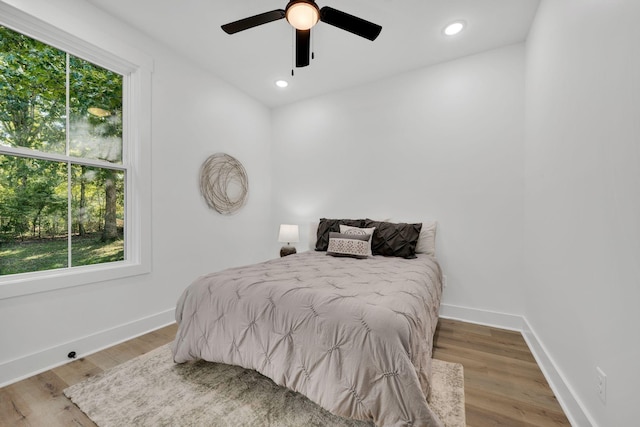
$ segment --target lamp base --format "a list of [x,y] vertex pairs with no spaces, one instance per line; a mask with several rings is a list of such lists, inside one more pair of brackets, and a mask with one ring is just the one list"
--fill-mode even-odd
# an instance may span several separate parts
[[292,246],[283,246],[280,251],[280,257],[282,257],[294,254],[297,252],[296,248]]

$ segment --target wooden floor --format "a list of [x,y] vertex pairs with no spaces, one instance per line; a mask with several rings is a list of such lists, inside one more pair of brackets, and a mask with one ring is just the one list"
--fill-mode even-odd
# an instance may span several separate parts
[[22,426],[43,427],[68,427],[97,426],[68,399],[63,395],[63,390],[69,386],[140,355],[150,351],[173,340],[178,327],[174,324],[99,352],[0,389],[0,427]]
[[[436,333],[434,358],[464,364],[467,426],[472,427],[490,426],[531,427],[570,425],[553,395],[520,334],[513,332],[445,319],[441,319]],[[0,389],[0,426],[40,426],[44,427],[95,426],[62,392],[68,386],[172,341],[177,327],[172,325]]]
[[570,426],[569,422],[556,399],[521,334],[516,332],[445,319],[440,319],[436,332],[434,347],[434,358],[451,362],[461,363],[464,367],[466,418],[468,427],[500,426],[521,427]]

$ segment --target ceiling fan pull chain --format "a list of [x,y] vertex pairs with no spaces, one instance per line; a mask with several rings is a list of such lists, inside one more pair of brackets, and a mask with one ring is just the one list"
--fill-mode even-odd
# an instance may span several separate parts
[[311,58],[312,60],[315,59],[315,32],[311,32],[310,36],[311,40]]

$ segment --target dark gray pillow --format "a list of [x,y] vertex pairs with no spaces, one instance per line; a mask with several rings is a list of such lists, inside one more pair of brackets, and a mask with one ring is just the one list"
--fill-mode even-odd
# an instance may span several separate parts
[[315,251],[326,251],[329,243],[329,232],[340,232],[340,224],[345,225],[362,228],[365,221],[364,219],[333,219],[321,218],[317,230],[317,237]]
[[405,223],[393,223],[377,221],[366,219],[364,226],[366,228],[376,227],[372,239],[372,251],[373,255],[393,256],[411,259],[416,258],[416,248],[422,225],[422,223],[411,224]]
[[327,251],[327,255],[346,257],[360,258],[361,259],[368,258],[370,250],[369,247],[369,241],[372,235],[360,234],[347,234],[345,233],[329,232],[329,242]]

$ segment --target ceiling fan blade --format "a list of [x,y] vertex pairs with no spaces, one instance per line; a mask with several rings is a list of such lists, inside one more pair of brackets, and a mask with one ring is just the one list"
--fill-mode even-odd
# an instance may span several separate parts
[[232,34],[255,27],[261,25],[285,18],[285,10],[281,9],[271,11],[246,18],[220,26],[228,34]]
[[310,38],[311,30],[296,30],[296,67],[304,67],[309,65],[310,47]]
[[368,39],[372,41],[376,39],[382,30],[381,26],[349,14],[327,6],[321,8],[320,13],[320,19],[321,21],[357,35]]

